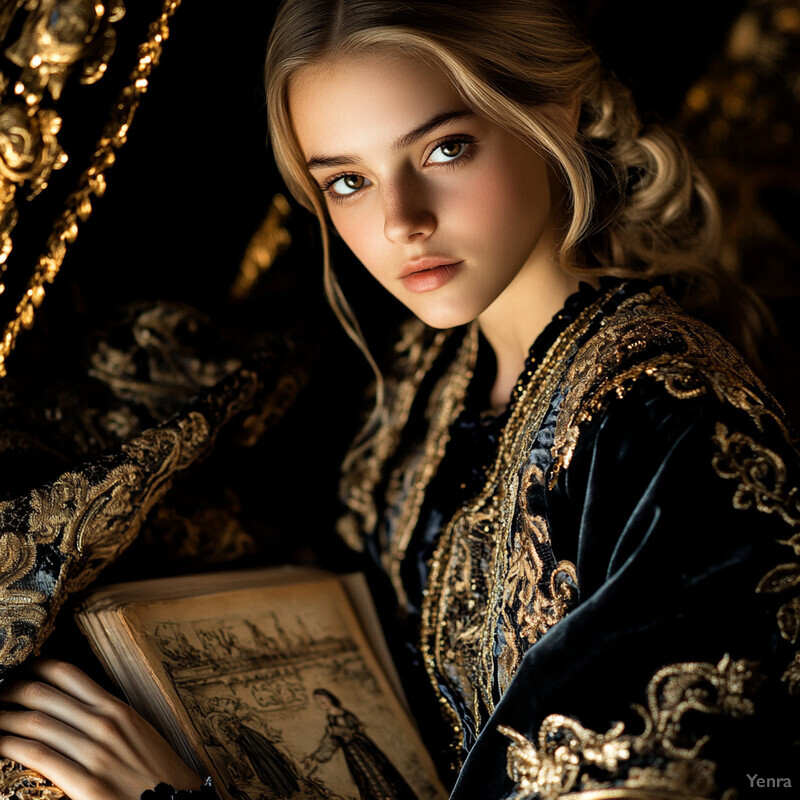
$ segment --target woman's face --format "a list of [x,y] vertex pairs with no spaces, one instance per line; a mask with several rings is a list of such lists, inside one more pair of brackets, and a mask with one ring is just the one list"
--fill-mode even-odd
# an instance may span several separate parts
[[329,711],[333,708],[332,704],[327,696],[322,694],[314,694],[314,698],[316,702],[321,709],[325,711]]
[[410,57],[373,55],[346,58],[301,69],[291,83],[289,99],[293,125],[313,178],[322,188],[333,224],[353,253],[382,285],[428,325],[446,328],[476,319],[500,297],[522,286],[531,287],[543,270],[555,270],[557,240],[553,177],[542,155],[494,123],[471,112],[442,70]]

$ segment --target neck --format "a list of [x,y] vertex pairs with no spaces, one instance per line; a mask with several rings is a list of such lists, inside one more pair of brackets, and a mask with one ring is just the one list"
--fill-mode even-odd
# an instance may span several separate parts
[[522,269],[503,293],[479,318],[480,329],[493,349],[496,358],[497,372],[490,396],[491,412],[500,413],[508,403],[517,380],[524,367],[531,345],[563,305],[567,298],[576,291],[581,279],[554,265],[541,265],[538,269]]

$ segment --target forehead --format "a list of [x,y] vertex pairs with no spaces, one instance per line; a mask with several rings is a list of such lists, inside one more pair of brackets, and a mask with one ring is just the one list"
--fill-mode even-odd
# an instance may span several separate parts
[[338,58],[330,62],[304,67],[293,77],[289,87],[289,108],[295,132],[305,155],[322,152],[328,154],[353,153],[360,148],[390,143],[398,137],[443,111],[460,110],[467,107],[445,72],[414,57],[400,54],[370,54]]

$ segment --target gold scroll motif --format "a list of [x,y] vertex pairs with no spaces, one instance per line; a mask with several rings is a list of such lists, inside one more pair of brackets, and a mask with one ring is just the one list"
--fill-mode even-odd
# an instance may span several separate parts
[[[738,432],[730,432],[724,424],[718,423],[712,440],[718,449],[712,460],[713,469],[721,478],[736,480],[738,485],[733,498],[733,505],[738,510],[755,509],[761,513],[776,514],[795,531],[800,527],[800,490],[789,482],[786,464],[779,454],[755,441],[751,436]],[[800,561],[794,560],[774,566],[758,583],[755,592],[773,595],[782,595],[800,586]],[[797,643],[800,632],[800,598],[795,596],[783,603],[776,614],[781,637],[793,644]],[[800,653],[796,653],[782,677],[790,694],[800,695]],[[788,538],[779,540],[779,544],[791,548],[795,556],[800,557],[800,532],[796,532]]]
[[[505,589],[499,619],[499,635],[505,645],[498,659],[498,683],[500,691],[504,693],[516,672],[526,651],[551,627],[563,618],[578,601],[578,584],[576,566],[565,559],[555,564],[547,523],[545,519],[524,508],[520,512],[519,535],[514,539],[505,582]],[[544,477],[539,467],[529,467],[522,481],[523,498],[534,484],[543,485]]]
[[[751,715],[755,707],[748,696],[757,681],[755,665],[743,660],[733,661],[727,654],[719,663],[689,662],[664,666],[653,675],[646,689],[647,707],[633,705],[645,724],[641,734],[626,733],[624,722],[618,722],[603,734],[584,727],[574,718],[553,714],[544,718],[535,743],[508,726],[499,726],[497,730],[511,740],[507,753],[507,773],[516,785],[511,800],[573,798],[587,800],[606,798],[650,798],[654,800],[696,800],[713,797],[734,798],[732,790],[719,793],[715,780],[716,765],[701,755],[710,737],[702,736],[690,746],[681,745],[684,717],[689,712],[736,717]],[[609,773],[606,777],[598,777],[598,771]]]
[[[97,574],[133,541],[146,517],[170,487],[176,475],[198,460],[210,447],[219,425],[240,411],[255,395],[258,380],[254,373],[244,371],[230,381],[215,400],[218,405],[213,412],[191,411],[157,428],[150,429],[120,447],[115,465],[102,460],[90,463],[21,498],[0,503],[0,643],[3,672],[18,665],[35,653],[52,630],[56,613],[69,594],[87,586]],[[60,566],[51,590],[28,588],[43,548],[48,548]]]

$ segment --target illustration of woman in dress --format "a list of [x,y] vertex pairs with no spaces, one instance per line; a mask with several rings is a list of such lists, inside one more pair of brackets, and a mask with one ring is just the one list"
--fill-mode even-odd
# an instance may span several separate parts
[[268,789],[278,798],[289,798],[294,796],[302,789],[296,769],[289,758],[276,745],[282,742],[279,732],[260,724],[261,731],[256,729],[257,723],[249,710],[228,698],[219,698],[216,704],[219,709],[215,715],[211,715],[211,720],[218,728],[217,740],[226,742],[240,754],[240,761],[245,760],[250,766],[260,785]]
[[351,711],[343,709],[338,698],[326,689],[318,688],[313,691],[314,698],[321,709],[327,713],[327,724],[325,734],[316,750],[304,759],[304,765],[311,767],[313,762],[328,762],[340,749],[344,756],[350,773],[358,789],[361,800],[417,800],[416,795],[387,757],[365,733],[363,724]]

